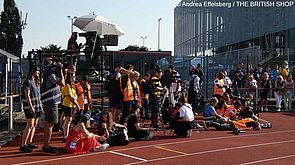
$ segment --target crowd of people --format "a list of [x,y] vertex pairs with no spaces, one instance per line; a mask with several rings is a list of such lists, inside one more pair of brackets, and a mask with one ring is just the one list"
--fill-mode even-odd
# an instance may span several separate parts
[[216,79],[214,81],[214,94],[218,93],[219,94],[227,90],[228,89],[232,89],[231,93],[237,96],[244,95],[242,96],[250,95],[254,97],[257,97],[261,104],[260,111],[269,111],[268,106],[268,98],[274,97],[276,101],[276,111],[281,111],[282,107],[282,102],[284,102],[284,107],[283,105],[285,111],[292,111],[292,100],[294,95],[295,67],[291,70],[288,65],[288,61],[283,61],[282,66],[275,65],[272,70],[267,64],[264,68],[261,64],[257,64],[255,68],[251,69],[249,66],[247,74],[243,64],[241,63],[235,66],[235,67],[230,73],[230,77],[226,77],[226,72],[221,72],[216,75]]
[[[141,77],[140,73],[134,70],[133,66],[129,64],[124,67],[118,64],[107,78],[103,88],[108,91],[109,109],[100,111],[95,134],[90,132],[90,112],[93,108],[92,103],[91,88],[86,75],[82,75],[76,83],[76,65],[65,68],[50,57],[45,60],[45,68],[42,79],[40,75],[40,68],[32,66],[27,78],[24,82],[23,103],[27,123],[23,133],[21,145],[19,150],[25,153],[30,152],[39,147],[33,143],[34,132],[40,118],[43,112],[45,116],[44,127],[44,142],[42,148],[43,153],[57,154],[57,150],[50,143],[54,125],[59,123],[60,128],[67,151],[77,153],[83,153],[91,151],[104,151],[108,146],[127,145],[135,140],[151,140],[154,136],[151,130],[165,129],[167,123],[174,134],[180,137],[190,137],[194,128],[203,128],[214,127],[219,130],[232,130],[238,135],[242,130],[253,129],[261,129],[261,125],[253,107],[253,98],[257,96],[256,92],[259,88],[260,94],[261,111],[268,111],[267,99],[272,91],[276,101],[276,110],[280,111],[283,98],[285,110],[292,110],[292,100],[294,92],[294,86],[295,68],[291,73],[286,60],[281,68],[277,66],[272,70],[267,67],[263,70],[260,64],[246,75],[242,64],[238,64],[229,74],[222,72],[217,73],[214,81],[213,96],[203,110],[204,121],[200,124],[195,122],[197,111],[201,109],[202,97],[202,86],[204,78],[204,74],[200,64],[189,70],[190,76],[186,81],[181,80],[180,74],[176,71],[175,67],[171,65],[164,70],[156,65],[152,74],[146,73]],[[75,42],[75,33],[69,41],[69,45],[73,49],[78,46]],[[244,97],[237,97],[239,89],[246,87],[247,91]],[[72,52],[71,57],[78,52]],[[145,126],[148,122],[151,126]]]

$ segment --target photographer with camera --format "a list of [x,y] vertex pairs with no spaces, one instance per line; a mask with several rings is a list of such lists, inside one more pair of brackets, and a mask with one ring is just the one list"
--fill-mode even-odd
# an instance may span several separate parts
[[[45,69],[43,75],[43,81],[41,85],[41,100],[44,107],[45,118],[44,135],[44,146],[42,147],[42,151],[46,153],[55,154],[57,154],[57,150],[56,152],[49,144],[51,139],[53,126],[58,123],[58,106],[61,102],[61,97],[60,86],[64,86],[65,85],[65,81],[62,70],[63,66],[60,62],[57,62],[55,58],[51,57],[48,58],[44,60],[46,60]],[[59,76],[55,73],[54,74],[54,70],[57,71]]]
[[163,87],[160,81],[160,79],[162,75],[162,70],[159,68],[157,68],[156,67],[155,72],[151,79],[152,91],[150,95],[150,104],[152,119],[152,127],[157,128],[158,126],[158,119],[160,108],[160,104],[159,104],[161,93],[165,88]]
[[[174,66],[173,65],[169,65],[171,66],[167,67],[171,69],[171,73],[169,77],[170,77],[171,81],[170,79],[171,83],[169,85],[170,88],[168,88],[171,95],[172,93],[173,95],[172,99],[170,96],[170,102],[173,102],[174,98],[176,99],[178,98],[178,94],[182,91],[181,84],[181,79],[180,74],[176,71]],[[174,106],[174,103],[173,104]]]
[[140,80],[140,87],[142,100],[143,104],[141,114],[141,118],[146,119],[148,119],[149,121],[150,117],[149,113],[150,111],[150,93],[152,92],[151,89],[152,91],[152,86],[150,82],[151,75],[148,73],[147,73],[142,77],[144,78]]

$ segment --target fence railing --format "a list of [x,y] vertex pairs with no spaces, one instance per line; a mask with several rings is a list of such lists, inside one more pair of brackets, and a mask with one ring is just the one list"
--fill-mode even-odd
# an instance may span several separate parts
[[0,110],[1,111],[0,115],[8,114],[8,130],[11,134],[12,133],[14,129],[13,127],[14,115],[13,117],[14,107],[14,99],[15,97],[19,97],[18,93],[17,95],[12,95],[0,97],[0,100],[5,102],[1,103]]

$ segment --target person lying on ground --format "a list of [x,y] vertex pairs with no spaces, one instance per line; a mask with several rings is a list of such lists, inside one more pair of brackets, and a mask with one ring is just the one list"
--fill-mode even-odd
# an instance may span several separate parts
[[109,145],[108,143],[100,144],[99,141],[104,141],[107,139],[103,136],[99,136],[89,132],[86,128],[86,125],[89,120],[90,120],[90,116],[87,114],[85,114],[81,119],[81,121],[70,131],[69,135],[66,140],[66,150],[73,153],[78,154],[86,153],[92,151],[104,151]]

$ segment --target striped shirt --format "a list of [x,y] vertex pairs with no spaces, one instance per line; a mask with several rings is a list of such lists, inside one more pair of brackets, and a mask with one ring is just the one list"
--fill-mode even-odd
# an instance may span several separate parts
[[51,70],[52,69],[48,69],[44,71],[43,80],[43,81],[41,85],[41,99],[43,104],[46,105],[60,104],[61,102],[61,94],[59,85],[56,83],[60,80],[59,79]]
[[[30,96],[32,105],[36,113],[37,112],[41,112],[42,103],[41,102],[40,87],[36,85],[35,81],[33,80],[26,79],[23,84],[24,91],[25,91],[25,90],[30,91]],[[24,110],[30,110],[30,108],[25,96],[25,92],[24,92],[23,93],[23,104]]]

